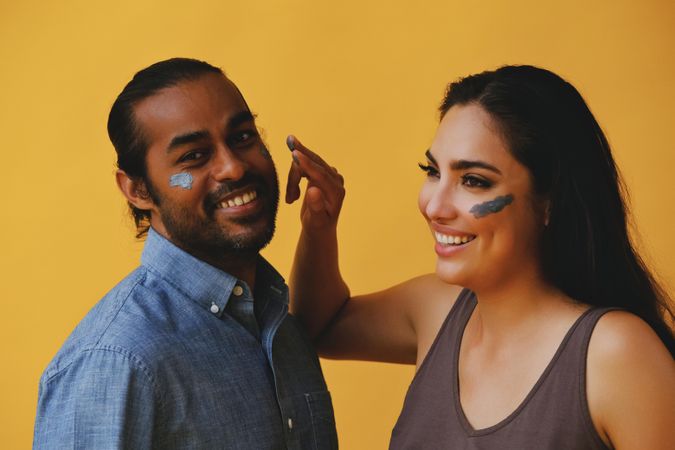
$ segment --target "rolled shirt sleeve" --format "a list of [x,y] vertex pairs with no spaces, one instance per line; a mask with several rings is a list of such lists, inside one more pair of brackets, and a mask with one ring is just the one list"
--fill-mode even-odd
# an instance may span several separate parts
[[142,361],[124,349],[113,347],[86,349],[68,366],[53,373],[44,375],[39,388],[38,404],[33,447],[37,449],[85,448],[90,449],[142,449],[160,445],[161,434],[155,435],[161,407],[158,389],[151,373]]

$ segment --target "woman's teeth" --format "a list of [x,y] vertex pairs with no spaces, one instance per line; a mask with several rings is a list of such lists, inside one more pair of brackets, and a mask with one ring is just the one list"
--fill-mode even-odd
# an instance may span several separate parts
[[256,190],[252,190],[241,195],[230,199],[222,201],[219,205],[220,208],[234,207],[244,205],[254,200],[257,196]]
[[458,236],[446,235],[435,231],[435,235],[437,242],[446,245],[459,245],[464,244],[471,241],[475,239],[476,236]]

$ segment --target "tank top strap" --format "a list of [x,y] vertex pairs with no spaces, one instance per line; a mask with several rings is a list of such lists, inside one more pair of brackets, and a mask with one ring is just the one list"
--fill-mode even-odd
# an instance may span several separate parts
[[439,352],[443,354],[441,358],[447,357],[451,355],[453,346],[449,345],[461,338],[464,326],[470,317],[477,304],[476,298],[474,293],[468,289],[464,288],[459,294],[445,319],[425,357],[416,372],[415,379],[423,372],[428,364],[427,361]]
[[599,319],[605,314],[610,311],[619,310],[619,308],[603,307],[604,308],[592,307],[584,312],[569,331],[562,344],[559,350],[558,363],[570,369],[574,368],[574,373],[579,375],[581,383],[580,388],[585,391],[586,359],[587,361],[588,348],[592,334]]
[[437,333],[435,338],[422,362],[415,373],[413,380],[413,384],[420,378],[424,378],[429,369],[428,366],[434,363],[429,360],[438,360],[443,361],[451,365],[447,370],[451,370],[454,365],[453,354],[454,347],[453,343],[462,338],[462,333],[464,330],[464,326],[469,319],[477,303],[475,294],[470,290],[465,288],[460,292]]
[[583,421],[588,429],[589,433],[600,448],[607,448],[598,435],[593,424],[588,404],[586,379],[587,381],[587,360],[590,341],[598,321],[607,313],[613,311],[621,310],[620,308],[612,307],[598,307],[590,309],[580,324],[578,333],[574,337],[576,342],[571,345],[571,347],[577,349],[574,356],[576,356],[576,365],[578,376],[579,395],[578,396],[581,413]]

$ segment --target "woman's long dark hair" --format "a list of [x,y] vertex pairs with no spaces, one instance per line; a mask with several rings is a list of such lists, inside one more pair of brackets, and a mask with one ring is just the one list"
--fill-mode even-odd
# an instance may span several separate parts
[[671,353],[675,354],[673,331],[671,327],[674,317],[667,295],[655,280],[634,248],[628,232],[626,207],[624,202],[625,190],[605,136],[579,92],[570,84],[550,71],[531,66],[505,66],[498,69],[466,77],[450,84],[440,109],[441,117],[454,105],[478,104],[495,119],[514,157],[531,171],[536,192],[550,201],[548,225],[543,232],[542,241],[543,271],[548,280],[570,297],[591,305],[620,307],[639,316],[653,328]]

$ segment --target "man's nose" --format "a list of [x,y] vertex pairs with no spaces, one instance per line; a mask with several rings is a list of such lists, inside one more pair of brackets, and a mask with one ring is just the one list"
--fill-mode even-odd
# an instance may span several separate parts
[[213,163],[212,175],[215,180],[219,182],[230,180],[238,180],[242,178],[248,169],[248,165],[234,152],[226,146],[223,145],[218,147],[214,156]]

